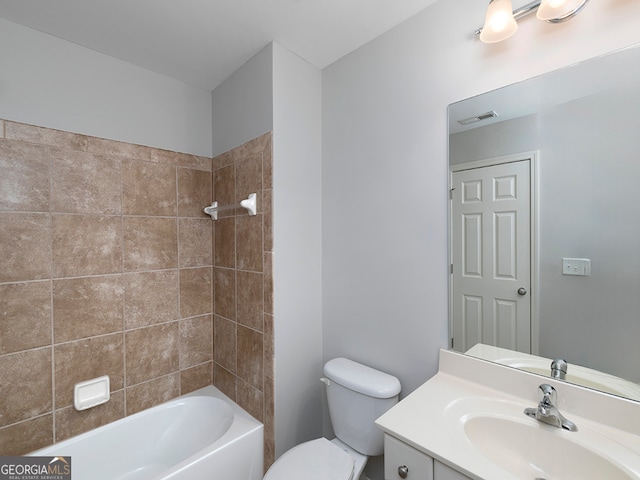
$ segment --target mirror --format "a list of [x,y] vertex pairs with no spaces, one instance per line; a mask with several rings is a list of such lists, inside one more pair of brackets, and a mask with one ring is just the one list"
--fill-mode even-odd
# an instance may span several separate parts
[[[449,163],[452,170],[468,168],[488,159],[501,158],[513,159],[515,154],[532,155],[532,215],[530,279],[531,326],[529,347],[516,352],[514,347],[496,342],[496,336],[470,332],[465,342],[453,342],[454,349],[549,376],[551,359],[563,358],[569,363],[566,380],[640,401],[640,44],[627,48],[450,105],[449,110]],[[494,111],[498,116],[463,125],[458,121]],[[462,302],[453,279],[450,286],[452,304]],[[452,207],[451,225],[457,222]]]

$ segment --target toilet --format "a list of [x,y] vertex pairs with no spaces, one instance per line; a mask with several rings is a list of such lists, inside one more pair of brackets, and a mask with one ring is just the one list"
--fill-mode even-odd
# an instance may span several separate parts
[[369,456],[381,455],[383,451],[383,432],[375,426],[374,421],[391,407],[397,403],[401,387],[398,378],[345,358],[336,358],[327,362],[324,367],[325,378],[321,379],[326,386],[329,413],[333,428],[337,438],[330,441],[324,438],[308,441],[292,448],[283,454],[267,471],[264,480],[359,480]]

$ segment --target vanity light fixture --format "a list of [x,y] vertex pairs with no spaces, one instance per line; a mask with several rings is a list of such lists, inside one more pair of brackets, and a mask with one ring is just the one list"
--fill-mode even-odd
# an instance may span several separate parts
[[535,11],[537,18],[552,23],[560,23],[570,19],[579,13],[589,0],[536,0],[516,10],[513,10],[511,0],[490,0],[486,15],[484,26],[474,31],[483,43],[495,43],[506,39],[515,33],[518,27],[517,20]]

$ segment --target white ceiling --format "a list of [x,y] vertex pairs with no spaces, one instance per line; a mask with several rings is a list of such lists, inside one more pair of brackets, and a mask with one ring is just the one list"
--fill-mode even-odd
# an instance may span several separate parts
[[205,89],[213,89],[271,41],[275,41],[317,67],[322,69],[430,5],[438,0],[0,0],[0,17]]

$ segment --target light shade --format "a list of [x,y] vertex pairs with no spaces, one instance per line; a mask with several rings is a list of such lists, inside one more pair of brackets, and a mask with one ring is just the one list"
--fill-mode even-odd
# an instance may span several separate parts
[[514,19],[511,0],[491,0],[488,7],[484,25],[480,34],[480,40],[485,43],[493,43],[502,41],[514,34],[518,27],[516,20]]
[[536,15],[539,19],[554,23],[558,23],[570,19],[582,9],[588,0],[542,0]]

